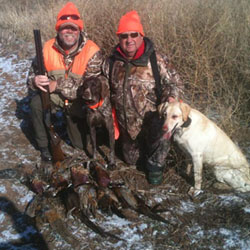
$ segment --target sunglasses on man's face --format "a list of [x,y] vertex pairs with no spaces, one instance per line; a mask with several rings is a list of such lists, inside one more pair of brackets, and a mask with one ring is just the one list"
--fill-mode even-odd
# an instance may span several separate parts
[[131,38],[135,38],[139,36],[139,34],[140,33],[137,32],[128,34],[127,33],[121,34],[118,36],[122,39],[127,39],[130,35]]
[[70,19],[74,20],[78,20],[81,18],[79,16],[75,15],[64,15],[60,17],[60,20],[69,20]]

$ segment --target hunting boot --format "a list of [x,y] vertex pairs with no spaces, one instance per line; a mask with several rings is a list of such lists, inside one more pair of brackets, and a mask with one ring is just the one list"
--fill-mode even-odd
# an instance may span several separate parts
[[46,161],[47,162],[52,161],[52,156],[48,148],[49,147],[42,147],[40,148],[41,156],[42,161]]
[[150,171],[152,172],[148,172],[148,181],[149,183],[154,185],[158,185],[162,184],[163,180],[163,171],[154,171],[156,172]]
[[163,172],[165,167],[166,161],[170,146],[170,141],[163,138],[160,138],[153,144],[150,152],[150,156],[148,158],[146,166],[148,173],[148,182],[151,184],[156,185],[160,185],[163,181]]

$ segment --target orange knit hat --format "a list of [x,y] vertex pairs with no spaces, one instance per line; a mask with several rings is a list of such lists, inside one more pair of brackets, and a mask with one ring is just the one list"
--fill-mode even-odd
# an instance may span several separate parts
[[80,19],[80,14],[78,10],[75,5],[71,2],[67,2],[67,3],[59,12],[57,18],[57,22],[55,28],[58,31],[61,25],[66,24],[70,24],[74,26],[79,27],[80,30],[83,30],[83,20]]
[[143,37],[144,35],[143,27],[140,21],[140,18],[137,12],[133,10],[133,11],[128,12],[123,16],[121,18],[119,24],[118,29],[116,33],[118,35],[125,32],[131,31],[135,31],[139,32]]

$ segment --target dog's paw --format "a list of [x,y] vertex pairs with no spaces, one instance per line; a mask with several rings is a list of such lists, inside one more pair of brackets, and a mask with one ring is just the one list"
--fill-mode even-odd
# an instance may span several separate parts
[[107,165],[107,169],[111,171],[115,170],[116,168],[117,170],[117,167],[115,163],[110,163]]
[[192,197],[193,198],[198,196],[204,192],[204,191],[200,189],[196,189],[193,187],[191,187],[188,192],[188,195]]

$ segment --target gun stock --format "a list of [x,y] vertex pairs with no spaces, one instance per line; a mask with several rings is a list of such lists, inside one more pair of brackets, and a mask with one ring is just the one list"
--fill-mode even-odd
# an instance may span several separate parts
[[[51,106],[50,99],[49,88],[47,85],[46,88],[47,92],[41,91],[40,92],[42,103],[44,116],[44,120],[49,134],[50,140],[50,144],[52,156],[53,163],[56,163],[64,160],[65,156],[61,148],[61,140],[57,133],[55,133],[53,123],[52,125],[51,118]],[[43,55],[41,37],[40,30],[33,30],[34,34],[35,45],[36,51],[37,64],[38,70],[38,74],[43,75],[45,75],[45,68],[43,59]]]

